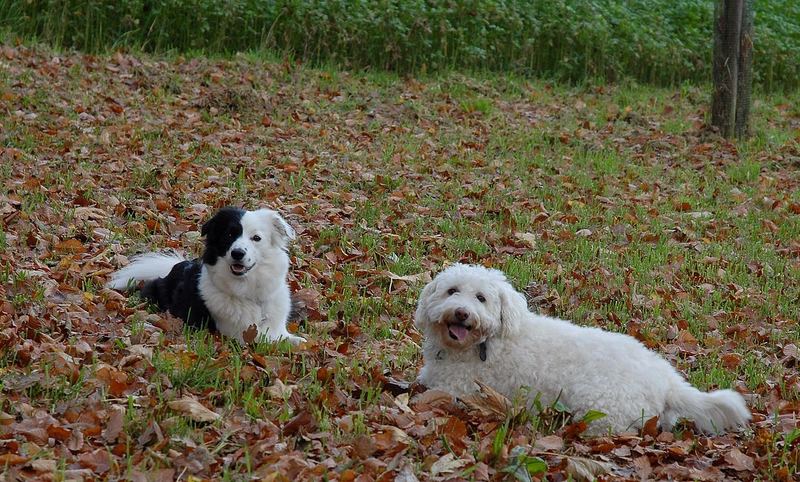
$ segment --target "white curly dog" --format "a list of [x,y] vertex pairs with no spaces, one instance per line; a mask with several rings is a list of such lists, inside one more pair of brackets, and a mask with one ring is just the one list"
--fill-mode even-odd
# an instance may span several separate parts
[[515,290],[501,271],[472,265],[454,264],[436,276],[422,291],[415,317],[415,325],[424,333],[423,364],[418,381],[429,388],[443,390],[459,398],[477,391],[476,378],[511,399],[519,394],[521,387],[528,387],[528,403],[538,395],[545,406],[557,400],[580,418],[591,409],[605,413],[605,417],[590,423],[588,433],[620,432],[640,428],[651,416],[658,416],[661,427],[669,430],[679,418],[693,419],[700,431],[715,433],[746,424],[752,417],[742,396],[733,390],[721,390],[705,393],[690,385],[667,361],[632,337],[595,328],[578,326],[566,321],[530,313],[524,296]]

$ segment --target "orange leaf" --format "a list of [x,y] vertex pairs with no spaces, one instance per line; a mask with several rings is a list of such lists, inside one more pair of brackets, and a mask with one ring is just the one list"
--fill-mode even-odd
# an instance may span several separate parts
[[29,459],[25,457],[14,454],[2,454],[0,457],[0,467],[10,465],[17,465],[26,463]]
[[658,435],[658,416],[654,416],[646,421],[642,429],[642,435],[649,435],[654,438]]
[[60,426],[52,425],[47,428],[47,432],[49,436],[55,438],[55,439],[63,442],[69,438],[71,434],[70,430]]
[[729,353],[722,356],[721,359],[722,365],[727,369],[734,369],[740,365],[742,358],[740,355],[733,353]]
[[76,239],[72,238],[60,242],[56,244],[55,249],[58,252],[64,254],[78,254],[86,252],[86,249],[82,243]]

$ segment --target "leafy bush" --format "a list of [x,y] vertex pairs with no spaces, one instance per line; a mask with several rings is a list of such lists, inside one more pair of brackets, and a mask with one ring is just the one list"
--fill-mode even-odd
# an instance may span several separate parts
[[[428,71],[446,68],[503,70],[573,81],[596,77],[610,80],[626,77],[663,84],[710,79],[714,0],[652,0],[644,3],[618,0],[129,0],[0,0],[0,23],[13,33],[63,46],[92,51],[128,46],[153,51],[196,51],[218,53],[263,49],[278,50],[312,62],[333,62],[352,67],[369,67],[403,72]],[[755,80],[767,89],[800,87],[800,3],[795,0],[766,0],[755,2]]]

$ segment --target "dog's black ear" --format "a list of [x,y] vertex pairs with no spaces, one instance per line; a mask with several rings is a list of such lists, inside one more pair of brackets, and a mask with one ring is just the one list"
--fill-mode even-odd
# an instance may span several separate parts
[[216,217],[213,217],[202,225],[201,230],[201,234],[202,236],[206,236],[213,227],[214,226]]
[[[201,236],[207,236],[211,232],[217,229],[222,222],[233,215],[239,211],[235,208],[229,207],[225,207],[221,209],[210,219],[201,227]],[[241,214],[238,214],[238,217],[241,217]]]

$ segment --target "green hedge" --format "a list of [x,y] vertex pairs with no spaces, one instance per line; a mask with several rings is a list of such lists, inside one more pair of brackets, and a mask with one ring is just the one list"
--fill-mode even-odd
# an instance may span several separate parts
[[[617,79],[623,77],[664,84],[710,79],[714,0],[281,0],[270,1],[242,0],[0,0],[0,24],[13,34],[92,52],[128,46],[157,52],[170,50],[218,53],[264,49],[286,52],[312,62],[332,62],[351,67],[369,67],[403,72],[430,71],[443,68],[503,70],[574,81],[590,78]],[[767,89],[800,87],[800,0],[761,0],[756,2],[755,80]]]

